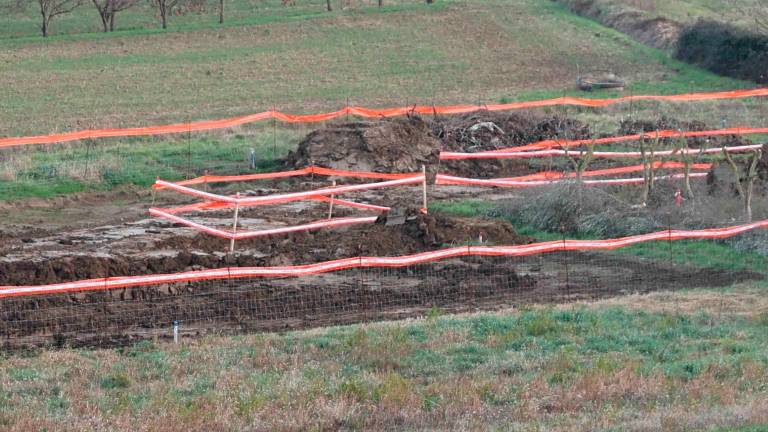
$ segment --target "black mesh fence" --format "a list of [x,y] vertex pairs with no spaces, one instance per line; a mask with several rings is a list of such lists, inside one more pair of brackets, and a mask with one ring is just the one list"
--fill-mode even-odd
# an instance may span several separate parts
[[0,337],[7,348],[41,345],[66,346],[99,346],[120,345],[147,338],[171,338],[173,321],[179,322],[181,336],[264,331],[278,331],[339,324],[422,316],[435,312],[446,313],[491,310],[526,304],[561,303],[664,290],[728,287],[736,283],[764,279],[763,269],[768,269],[768,257],[738,247],[753,244],[756,233],[745,233],[726,240],[656,241],[608,251],[567,251],[525,256],[468,256],[403,267],[356,268],[302,277],[222,279],[63,294],[0,298]]

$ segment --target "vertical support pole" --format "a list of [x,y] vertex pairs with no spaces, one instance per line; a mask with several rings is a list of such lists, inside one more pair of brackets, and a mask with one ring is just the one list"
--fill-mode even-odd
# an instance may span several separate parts
[[566,302],[570,300],[570,286],[569,263],[569,256],[567,248],[566,236],[564,227],[561,228],[562,236],[563,252],[564,256],[565,274],[566,278],[565,291],[565,297]]
[[273,105],[272,115],[273,135],[273,159],[277,159],[276,154],[276,106]]
[[88,138],[86,141],[86,150],[84,172],[83,176],[85,181],[87,182],[88,181],[89,159],[90,161],[90,150],[92,138]]
[[422,171],[423,179],[422,188],[423,208],[426,213],[428,211],[427,192],[427,186],[426,169],[424,164],[422,164]]
[[349,122],[349,96],[346,96],[345,105],[346,118],[346,122]]
[[173,336],[174,344],[178,344],[179,338],[179,322],[175,319],[172,324],[173,328]]
[[188,124],[187,122],[188,130],[187,138],[188,148],[188,154],[187,179],[191,179],[191,126],[189,118],[188,119]]
[[311,173],[310,171],[311,177],[311,187],[314,188],[314,171],[315,163],[313,159],[311,159],[310,161]]
[[[334,202],[334,194],[331,194],[330,196],[329,211],[328,215],[328,219],[330,219],[332,218]],[[336,182],[334,179],[332,182],[332,186],[334,187],[336,186]]]
[[[234,254],[235,242],[235,235],[237,231],[237,227],[239,215],[239,202],[237,202],[235,208],[233,226],[232,234],[233,234],[230,245],[230,254]],[[239,191],[236,196],[239,201],[240,195]]]
[[[156,197],[157,190],[154,186],[156,185],[153,185],[152,189],[151,187],[151,192],[152,200],[151,205],[154,206]],[[155,181],[159,180],[159,176],[157,176]]]

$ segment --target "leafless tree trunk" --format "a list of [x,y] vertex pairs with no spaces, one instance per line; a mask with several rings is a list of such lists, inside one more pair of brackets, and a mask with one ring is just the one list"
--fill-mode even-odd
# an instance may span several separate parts
[[380,9],[383,5],[383,0],[378,0],[378,6]]
[[326,0],[326,8],[328,12],[331,12],[332,10],[331,0]]
[[152,5],[157,8],[160,15],[162,28],[167,30],[167,19],[168,15],[173,9],[181,0],[150,0]]
[[757,179],[757,167],[762,154],[760,150],[754,151],[748,166],[746,173],[742,176],[741,170],[728,152],[727,149],[723,148],[724,157],[731,167],[734,177],[734,184],[739,195],[743,200],[745,219],[747,223],[752,222],[752,207],[751,205],[755,180]]
[[76,8],[83,4],[83,0],[38,0],[38,2],[42,19],[41,29],[43,37],[47,37],[49,33],[50,22],[54,17],[71,12]]
[[566,157],[568,157],[573,167],[576,174],[576,179],[579,186],[578,192],[579,196],[578,198],[580,202],[582,198],[583,180],[583,176],[589,165],[594,160],[594,148],[595,144],[594,142],[587,146],[587,150],[580,150],[577,157],[572,157],[567,147],[563,147]]
[[139,0],[91,0],[98,12],[101,19],[104,32],[114,31],[115,23],[115,15],[119,12],[129,8],[137,4]]
[[219,24],[223,24],[224,22],[224,0],[219,0]]
[[687,144],[687,139],[681,134],[678,147],[684,166],[684,186],[687,199],[692,200],[694,199],[694,193],[693,193],[690,181],[690,175],[692,167],[696,159],[701,156],[701,152],[695,157],[690,154],[690,150]]

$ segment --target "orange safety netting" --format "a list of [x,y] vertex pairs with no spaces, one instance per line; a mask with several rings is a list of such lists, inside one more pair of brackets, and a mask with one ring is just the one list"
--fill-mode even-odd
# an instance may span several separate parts
[[[536,180],[523,180],[496,178],[497,179],[486,179],[468,178],[439,174],[436,177],[435,184],[440,185],[463,185],[470,186],[503,187],[530,188],[560,184],[566,181],[572,181],[560,178]],[[636,178],[617,178],[594,180],[583,180],[579,183],[590,186],[600,186],[641,184],[647,182],[643,176]],[[674,174],[662,176],[654,176],[654,180],[665,180],[684,179],[686,174]],[[688,177],[692,179],[702,179],[707,177],[709,173],[703,172],[693,172],[688,174]]]
[[[190,185],[227,182],[241,182],[259,180],[265,180],[310,175],[335,176],[357,178],[394,180],[412,177],[419,173],[381,173],[361,171],[352,171],[332,169],[314,166],[308,167],[296,170],[275,172],[240,175],[221,176],[215,175],[206,175],[186,180],[175,182],[176,185],[186,186]],[[151,187],[155,189],[167,189],[167,187],[159,184],[155,184]]]
[[[176,183],[168,182],[158,179],[153,187],[157,189],[168,189],[184,194],[204,199],[203,202],[172,208],[150,208],[149,213],[153,216],[165,219],[217,237],[235,240],[343,226],[376,222],[378,217],[334,218],[298,225],[252,231],[239,232],[235,229],[229,231],[207,226],[179,216],[179,214],[207,210],[216,210],[274,204],[305,200],[328,202],[332,205],[346,206],[370,211],[387,212],[391,208],[339,199],[335,196],[344,193],[364,191],[388,187],[421,183],[426,191],[426,177],[424,173],[397,173],[393,174],[355,171],[338,170],[311,166],[300,170],[232,176],[212,176],[208,175]],[[219,195],[191,188],[187,185],[220,182],[246,181],[289,177],[310,174],[364,178],[387,179],[381,182],[327,187],[308,191],[249,197]]]
[[290,123],[309,123],[326,121],[347,115],[352,115],[368,118],[378,118],[400,116],[412,113],[425,115],[434,114],[460,114],[483,110],[498,111],[565,105],[589,107],[602,107],[617,103],[642,100],[648,100],[674,102],[686,102],[731,99],[768,96],[768,88],[759,89],[667,95],[637,95],[603,99],[594,99],[570,97],[562,97],[545,100],[484,105],[420,106],[380,109],[375,109],[353,106],[349,106],[333,112],[307,115],[292,115],[273,110],[244,116],[222,119],[154,126],[127,128],[93,129],[47,135],[0,138],[0,148],[16,146],[57,143],[86,139],[113,137],[144,136],[223,129],[270,119],[274,119]]
[[[503,181],[519,181],[548,180],[566,178],[573,178],[577,177],[577,173],[571,172],[566,173],[557,171],[544,171],[539,173],[522,176],[496,179]],[[582,173],[582,177],[591,177],[631,173],[645,170],[644,164],[637,165],[626,166],[620,167],[586,171]],[[654,161],[649,168],[656,169],[683,169],[686,167],[685,163],[670,161],[664,162]],[[699,169],[708,170],[712,168],[712,164],[708,163],[695,163],[690,165],[690,169]]]
[[730,237],[757,229],[768,228],[768,219],[748,224],[723,228],[695,230],[666,230],[647,234],[603,240],[561,240],[513,246],[463,246],[399,257],[356,257],[304,265],[272,267],[233,267],[168,274],[104,278],[37,286],[0,286],[0,298],[90,291],[110,290],[130,287],[210,280],[228,280],[242,278],[267,277],[298,277],[355,268],[392,267],[403,267],[463,256],[524,256],[561,251],[577,251],[610,250],[651,241],[672,241],[688,239],[717,239]]
[[[519,159],[540,158],[558,156],[562,156],[579,157],[586,156],[587,152],[572,151],[557,149],[549,149],[545,150],[519,151],[498,151],[473,153],[451,152],[440,152],[440,160],[490,159]],[[748,152],[762,149],[765,144],[754,144],[752,145],[734,146],[703,148],[673,149],[675,150],[654,150],[653,155],[657,157],[680,155],[697,155],[722,153],[724,151],[730,153],[737,153]],[[598,158],[619,159],[643,158],[643,152],[635,151],[616,152],[608,151],[593,151],[591,155]]]
[[649,140],[668,138],[680,138],[703,137],[731,135],[741,135],[768,134],[768,128],[733,127],[735,128],[730,128],[699,131],[691,131],[667,130],[659,131],[615,137],[609,137],[593,139],[567,140],[545,140],[521,146],[500,149],[475,153],[478,154],[489,154],[511,152],[517,152],[581,146],[593,144],[595,145],[634,141],[638,141],[642,139]]

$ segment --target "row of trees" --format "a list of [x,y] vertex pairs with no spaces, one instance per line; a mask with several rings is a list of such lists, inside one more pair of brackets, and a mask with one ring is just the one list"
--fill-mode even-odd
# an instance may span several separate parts
[[[88,3],[88,0],[37,0],[42,18],[41,30],[44,37],[48,36],[51,21],[56,17],[71,12],[75,9]],[[115,18],[118,13],[134,6],[143,0],[89,0],[97,11],[102,23],[103,32],[115,31]],[[157,11],[163,29],[167,28],[168,17],[181,7],[183,2],[190,2],[195,0],[148,0],[153,9]],[[224,24],[224,0],[218,0],[219,23]],[[332,11],[332,0],[326,0],[326,11]],[[283,6],[289,6],[295,3],[291,0],[283,0]],[[377,0],[378,7],[383,7],[383,0]],[[426,4],[432,4],[435,0],[426,0]]]
[[[691,169],[696,161],[700,159],[703,153],[690,150],[686,138],[681,136],[677,143],[674,152],[666,158],[660,157],[655,153],[663,146],[658,134],[655,138],[649,141],[643,136],[640,140],[640,146],[643,170],[644,186],[642,200],[642,207],[646,206],[655,187],[655,180],[658,169],[673,159],[679,159],[684,165],[684,174],[683,185],[686,199],[694,200],[694,195],[690,180]],[[723,160],[727,162],[733,175],[733,185],[743,205],[744,219],[748,222],[752,222],[752,204],[755,184],[759,177],[758,167],[763,154],[761,150],[754,150],[743,156],[738,164],[724,146],[722,152]],[[583,186],[583,176],[594,158],[594,142],[585,149],[577,151],[569,151],[567,147],[561,147],[573,166],[577,184]],[[582,201],[582,187],[577,188],[578,202]]]

